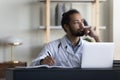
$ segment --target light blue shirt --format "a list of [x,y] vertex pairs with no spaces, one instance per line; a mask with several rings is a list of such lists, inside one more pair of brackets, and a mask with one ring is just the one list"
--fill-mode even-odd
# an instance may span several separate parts
[[55,61],[54,67],[55,66],[60,66],[73,68],[74,67],[80,67],[81,65],[81,56],[83,52],[82,52],[84,44],[85,43],[87,42],[85,41],[80,38],[80,40],[77,46],[73,48],[71,43],[67,38],[65,35],[63,38],[56,40],[51,42],[46,45],[45,46],[44,48],[41,52],[37,58],[32,61],[32,66],[40,65],[40,60],[45,58],[45,57],[49,55],[48,52],[49,52],[52,57]]
[[80,46],[81,44],[82,46],[82,41],[78,40],[80,41],[78,43],[75,47],[69,39],[68,41],[68,39],[65,35],[66,41],[69,45],[70,46],[71,46],[74,52],[75,53]]

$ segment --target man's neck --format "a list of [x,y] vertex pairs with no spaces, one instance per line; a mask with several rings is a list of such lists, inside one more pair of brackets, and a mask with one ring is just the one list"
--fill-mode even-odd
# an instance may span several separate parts
[[71,42],[75,47],[79,42],[80,38],[81,37],[76,37],[67,35],[67,37]]

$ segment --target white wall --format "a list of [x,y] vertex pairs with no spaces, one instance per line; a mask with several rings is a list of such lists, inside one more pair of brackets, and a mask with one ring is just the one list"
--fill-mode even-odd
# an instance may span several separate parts
[[[31,3],[35,2],[35,0],[34,1],[32,0],[0,0],[0,41],[7,37],[11,36],[21,39],[23,41],[23,45],[19,46],[16,46],[14,50],[14,60],[25,61],[27,61],[29,63],[36,54],[38,54],[39,50],[38,48],[40,48],[40,44],[42,44],[42,42],[40,40],[40,35],[37,35],[41,33],[40,32],[39,30],[38,32],[36,28],[35,30],[32,24],[32,20],[31,15],[32,17],[31,10],[32,12],[31,7]],[[0,62],[7,61],[11,60],[10,59],[10,46],[5,46],[1,45],[0,48]]]
[[[38,28],[41,20],[42,23],[42,18],[40,18],[40,13],[45,14],[44,12],[40,12],[40,6],[42,5],[37,2],[39,0],[0,0],[0,42],[2,42],[3,43],[6,38],[10,37],[14,37],[20,39],[23,43],[23,44],[14,48],[14,60],[23,61],[29,62],[28,63],[29,66],[31,62],[39,53],[44,44],[44,30],[38,30]],[[6,46],[2,44],[0,44],[0,62],[9,61],[11,60],[10,55],[11,51],[10,50],[10,46]],[[58,31],[54,31],[51,32],[52,36],[51,40],[55,40],[53,39],[58,38],[63,35],[64,32],[63,31],[59,31],[62,34],[58,35]],[[54,37],[55,36],[57,37]]]
[[[39,25],[44,23],[43,21],[45,16],[42,14],[46,14],[44,12],[44,7],[42,10],[40,6],[43,6],[43,4],[37,3],[37,0],[0,0],[0,41],[3,41],[6,37],[13,36],[22,40],[23,44],[20,46],[16,46],[14,50],[14,60],[24,61],[28,62],[28,66],[31,62],[33,58],[34,59],[39,53],[41,49],[44,44],[44,30],[38,30]],[[102,3],[101,2],[101,6],[100,25],[103,26],[107,26],[107,29],[102,31],[101,32],[102,40],[105,41],[112,41],[110,40],[109,40],[111,36],[109,34],[109,14],[109,0],[106,1],[108,2]],[[7,61],[11,60],[10,59],[10,46],[8,46],[0,45],[0,62]],[[52,30],[51,33],[51,40],[54,40],[61,37],[65,34],[64,31],[61,30]],[[90,15],[90,11],[87,12],[87,16]],[[90,17],[88,17],[88,22],[89,21]],[[59,31],[60,34],[58,36],[58,31]],[[117,41],[117,37],[113,37],[116,39]],[[91,8],[89,7],[89,5],[87,9]],[[117,35],[117,33],[113,34],[116,35]],[[40,16],[41,15],[43,16]]]
[[119,10],[120,6],[120,0],[113,0],[113,40],[115,43],[115,52],[116,56],[115,54],[115,59],[120,59],[120,8]]

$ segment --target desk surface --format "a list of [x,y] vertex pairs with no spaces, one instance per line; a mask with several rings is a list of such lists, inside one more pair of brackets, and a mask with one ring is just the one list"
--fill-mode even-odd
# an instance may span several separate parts
[[41,68],[32,69],[28,68],[30,69],[20,68],[15,68],[7,69],[7,73],[6,75],[7,79],[5,80],[120,80],[120,60],[115,60],[114,62],[113,69],[88,69],[72,68],[66,68],[68,69],[60,68],[55,68],[51,69]]
[[120,69],[116,68],[118,69],[114,68],[116,69],[88,69],[72,68],[57,68],[49,69],[51,68],[45,69],[46,68],[42,69],[44,68],[31,69],[17,68],[15,69],[8,69],[7,72],[7,79],[5,80],[120,80]]

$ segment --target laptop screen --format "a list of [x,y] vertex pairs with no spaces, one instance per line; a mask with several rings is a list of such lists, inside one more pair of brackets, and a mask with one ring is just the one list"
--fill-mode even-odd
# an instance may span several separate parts
[[82,59],[81,68],[112,68],[113,64],[114,50],[114,43],[110,42],[100,42],[98,43],[89,43],[85,44],[83,50]]

